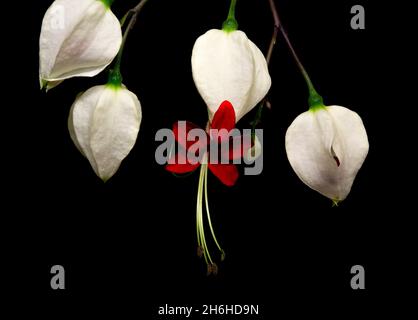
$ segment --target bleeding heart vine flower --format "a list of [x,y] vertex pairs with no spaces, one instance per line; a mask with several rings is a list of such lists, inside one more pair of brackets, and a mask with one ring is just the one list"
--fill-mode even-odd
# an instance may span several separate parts
[[[207,105],[209,116],[208,132],[207,139],[210,145],[222,144],[238,138],[241,142],[241,137],[231,137],[231,132],[239,120],[250,111],[265,97],[271,86],[271,81],[266,60],[264,56],[254,43],[249,40],[243,31],[238,31],[238,24],[235,18],[235,12],[236,0],[232,0],[227,20],[224,22],[222,30],[213,29],[198,38],[194,46],[191,59],[193,78],[199,92]],[[208,222],[212,237],[221,254],[221,260],[225,258],[225,253],[216,238],[210,217],[207,187],[208,168],[225,186],[234,186],[239,175],[235,164],[212,161],[212,152],[206,151],[198,163],[192,163],[180,153],[173,156],[166,168],[169,172],[178,173],[187,173],[201,167],[198,187],[196,213],[196,220],[198,244],[198,255],[204,258],[207,265],[208,274],[215,274],[219,271],[217,265],[213,260],[207,245],[204,228],[203,211],[203,194],[205,198],[205,206]],[[243,137],[244,143],[239,143],[237,149],[235,149],[236,144],[232,143],[232,149],[227,149],[226,154],[221,151],[221,157],[231,160],[248,155],[248,151],[252,146],[252,139]],[[208,143],[204,142],[189,143],[180,137],[178,124],[173,129],[176,140],[189,154],[207,147]],[[187,122],[185,138],[196,126]],[[224,129],[224,135],[213,134],[212,130],[218,131]]]
[[366,157],[369,149],[368,137],[362,121],[358,114],[346,108],[338,106],[325,106],[322,98],[315,89],[305,69],[299,59],[282,25],[280,25],[281,31],[298,66],[307,84],[309,91],[309,111],[303,113],[296,118],[288,129],[286,134],[285,143],[287,155],[290,163],[297,175],[306,185],[332,200],[336,204],[346,198],[350,191],[354,180]]
[[293,169],[301,180],[307,185],[337,203],[345,199],[349,193],[354,180],[367,155],[369,147],[367,134],[362,121],[358,114],[346,108],[338,106],[326,106],[315,108],[303,113],[296,118],[288,129],[286,135],[286,150],[288,158]]
[[[239,135],[232,136],[231,132],[235,129],[235,112],[232,105],[229,101],[224,101],[217,110],[212,121],[210,122],[206,139],[191,142],[187,140],[192,130],[200,128],[191,122],[186,122],[183,133],[178,121],[174,124],[173,131],[175,139],[186,152],[180,152],[172,156],[166,168],[167,170],[176,174],[183,174],[192,172],[198,168],[202,163],[225,185],[231,187],[235,184],[239,176],[237,166],[229,161],[237,159],[247,154],[251,146],[251,136],[244,139]],[[201,161],[191,161],[191,154],[198,155]],[[211,152],[212,148],[216,148],[216,159],[212,159]],[[226,148],[222,147],[224,143]]]
[[271,81],[266,60],[263,54],[253,42],[249,40],[244,32],[237,30],[238,25],[235,19],[235,0],[232,0],[228,18],[225,22],[222,30],[213,29],[198,38],[194,46],[192,54],[192,71],[195,84],[208,108],[210,120],[224,100],[230,101],[235,110],[237,122],[263,99],[270,89]]
[[115,174],[124,158],[129,154],[136,141],[139,130],[142,117],[141,105],[136,95],[120,84],[111,82],[106,85],[96,86],[88,90],[77,98],[70,111],[68,126],[71,137],[74,143],[79,150],[89,161],[97,176],[106,181]]
[[51,89],[66,79],[74,77],[91,77],[96,75],[106,68],[116,56],[122,43],[122,33],[119,21],[110,9],[111,0],[55,0],[44,15],[39,43],[40,47],[40,66],[39,73],[41,88]]
[[[188,138],[191,132],[199,127],[188,121],[182,129],[178,122],[174,124],[173,129],[174,136],[178,144],[187,152],[179,152],[171,157],[165,169],[176,174],[183,174],[192,172],[201,166],[198,188],[197,201],[197,210],[196,215],[197,223],[198,255],[204,258],[208,268],[208,274],[212,273],[216,274],[218,269],[216,264],[211,256],[206,242],[203,218],[203,194],[205,198],[205,207],[207,215],[207,219],[210,229],[212,237],[221,254],[221,261],[225,256],[225,252],[221,247],[215,235],[210,216],[207,186],[208,169],[226,186],[231,187],[235,184],[239,176],[238,170],[235,164],[228,162],[242,157],[247,154],[251,146],[251,137],[243,137],[240,135],[234,135],[230,132],[235,129],[235,112],[232,104],[228,101],[224,101],[220,105],[208,127],[207,133],[205,139],[191,142]],[[220,158],[213,159],[211,152],[215,146],[217,149],[217,155],[220,154]],[[199,161],[193,163],[190,158],[191,154],[199,156]],[[224,143],[227,148],[223,148]]]

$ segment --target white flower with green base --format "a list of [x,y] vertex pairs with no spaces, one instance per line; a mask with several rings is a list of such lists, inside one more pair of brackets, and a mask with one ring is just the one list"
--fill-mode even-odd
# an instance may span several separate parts
[[270,89],[271,81],[266,60],[259,48],[248,38],[244,32],[237,30],[238,24],[235,18],[235,9],[236,1],[232,0],[228,18],[224,23],[222,30],[214,29],[210,30],[196,40],[192,54],[192,71],[195,84],[200,94],[208,107],[210,121],[223,101],[228,100],[234,107],[237,122],[246,114],[252,110],[266,95]]
[[110,64],[117,54],[122,42],[122,33],[119,21],[109,8],[113,0],[55,0],[45,14],[43,20],[39,43],[40,49],[39,53],[40,59],[39,75],[41,88],[51,89],[66,79],[74,77],[93,77],[102,71]]
[[[114,65],[109,74],[109,80],[107,84],[93,87],[77,97],[71,108],[68,120],[68,128],[72,139],[77,148],[88,160],[95,173],[104,181],[110,179],[118,170],[122,162],[129,154],[136,142],[142,118],[142,111],[140,102],[135,94],[128,90],[122,83],[122,76],[120,71],[123,52],[130,31],[133,27],[140,11],[148,0],[141,0],[135,7],[130,10],[123,20],[130,18],[129,22],[121,39]],[[109,7],[112,0],[102,1],[101,3]]]
[[[248,38],[244,32],[238,30],[238,24],[235,17],[236,0],[232,0],[230,6],[228,17],[223,24],[222,29],[211,29],[197,39],[194,45],[191,59],[193,79],[197,89],[207,106],[209,118],[209,127],[216,114],[225,101],[231,104],[234,111],[235,123],[237,122],[261,102],[268,92],[271,86],[271,80],[266,59],[258,47]],[[206,239],[204,223],[204,214],[206,210],[206,219],[210,230],[210,234],[220,254],[221,262],[225,257],[225,253],[216,237],[212,223],[209,208],[207,178],[208,180],[208,165],[203,163],[201,167],[198,188],[196,212],[196,222],[198,246],[198,255],[204,258],[209,275],[218,273],[218,267],[211,254]],[[260,143],[253,148],[253,154],[259,153]],[[247,152],[244,156],[248,156]]]
[[309,110],[301,114],[295,119],[286,132],[285,143],[288,160],[296,174],[306,185],[332,200],[336,205],[348,196],[355,178],[368,153],[369,147],[367,134],[360,116],[356,113],[344,107],[338,106],[325,106],[322,98],[315,89],[305,69],[301,63],[283,27],[281,27],[282,33],[306,81],[309,91]]
[[362,121],[358,114],[344,107],[338,106],[323,106],[315,108],[303,113],[296,118],[288,129],[286,135],[286,150],[289,161],[293,169],[301,180],[308,186],[337,203],[345,199],[349,193],[355,178],[367,155],[369,147],[367,134]]
[[96,86],[88,90],[77,98],[71,109],[68,122],[69,132],[74,143],[82,154],[88,159],[94,171],[103,181],[107,181],[115,174],[124,158],[128,155],[135,144],[138,134],[142,118],[142,114],[140,102],[135,94],[131,92],[117,80],[113,79],[106,85]]

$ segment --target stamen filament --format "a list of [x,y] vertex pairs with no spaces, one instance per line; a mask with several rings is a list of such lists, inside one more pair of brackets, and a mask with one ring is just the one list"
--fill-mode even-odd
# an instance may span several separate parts
[[[206,162],[208,154],[204,154],[201,164],[198,188],[197,196],[196,211],[196,227],[198,247],[198,257],[204,257],[207,267],[207,274],[217,274],[218,270],[217,264],[213,262],[206,240],[204,227],[203,214],[203,210],[207,209],[206,210],[207,218],[211,233],[213,239],[217,247],[221,253],[221,261],[223,261],[225,257],[225,254],[218,241],[215,234],[210,215],[209,206],[207,186],[208,166]],[[205,209],[203,206],[203,194],[205,198]]]
[[213,265],[213,261],[209,252],[206,241],[205,236],[203,221],[203,192],[205,177],[207,174],[207,164],[202,163],[201,167],[199,181],[197,199],[196,213],[197,227],[197,234],[199,250],[201,250],[204,258],[207,265]]
[[207,174],[208,170],[206,170],[204,180],[204,184],[205,200],[206,210],[208,222],[212,236],[213,239],[216,245],[221,253],[221,260],[224,260],[225,255],[224,251],[219,244],[216,237],[212,224],[210,214],[209,206],[208,202],[207,181]]

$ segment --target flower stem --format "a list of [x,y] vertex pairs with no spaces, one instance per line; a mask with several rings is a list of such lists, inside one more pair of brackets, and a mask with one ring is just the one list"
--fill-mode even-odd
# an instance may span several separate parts
[[128,24],[124,32],[120,49],[116,58],[114,66],[112,70],[110,70],[109,82],[115,85],[119,81],[121,85],[122,79],[120,69],[125,45],[130,32],[133,28],[137,20],[137,17],[140,12],[148,1],[149,0],[141,0],[138,4],[127,12],[121,22],[122,27],[124,25],[127,18],[130,14],[130,19]]
[[[272,56],[277,40],[280,28],[280,21],[277,10],[275,5],[274,0],[268,0],[269,2],[274,21],[274,27],[273,32],[268,51],[266,55],[266,60],[268,67],[270,64]],[[252,134],[253,140],[255,137],[255,129],[261,121],[262,117],[262,112],[266,104],[269,105],[266,97],[258,104],[256,115],[254,119],[251,123],[252,127]]]
[[309,92],[309,96],[308,100],[310,108],[311,109],[315,109],[319,107],[323,107],[324,103],[323,104],[323,99],[318,93],[314,87],[312,82],[306,70],[300,60],[294,48],[291,43],[289,38],[286,32],[282,26],[281,25],[280,29],[283,36],[296,63],[299,68],[302,75],[303,76],[308,87]]
[[222,30],[227,31],[225,32],[230,32],[234,31],[238,29],[238,23],[235,17],[235,12],[236,4],[237,0],[231,0],[231,2],[227,19],[224,22],[222,26]]
[[277,39],[280,27],[280,21],[277,10],[275,5],[274,0],[269,0],[270,6],[272,13],[274,21],[274,28],[273,33],[268,52],[266,56],[267,65],[271,64],[270,63],[273,52]]
[[[314,87],[312,82],[307,72],[297,54],[288,36],[288,35],[281,22],[274,0],[269,0],[271,10],[273,15],[275,26],[275,34],[280,30],[293,57],[304,78],[309,90],[309,98],[308,100],[311,111],[318,108],[324,107],[323,99],[318,93]],[[270,47],[269,53],[267,56],[267,58],[271,57],[272,46],[274,46],[274,42]]]

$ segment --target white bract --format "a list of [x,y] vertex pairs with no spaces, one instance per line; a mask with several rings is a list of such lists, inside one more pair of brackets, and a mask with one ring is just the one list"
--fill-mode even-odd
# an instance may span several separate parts
[[213,29],[198,38],[194,46],[192,54],[192,69],[194,81],[198,90],[208,107],[210,121],[223,101],[227,100],[233,105],[236,115],[237,122],[263,99],[270,89],[271,81],[265,57],[255,44],[249,40],[244,32],[240,31],[235,31],[229,32],[222,30]]
[[78,97],[71,108],[68,123],[70,134],[73,141],[79,150],[89,161],[94,171],[101,179],[105,181],[112,177],[118,169],[122,161],[129,153],[135,144],[139,130],[142,117],[141,105],[136,95],[125,88],[107,84],[109,85],[96,86],[90,89]]
[[104,1],[94,0],[55,0],[47,11],[43,20],[40,38],[40,67],[39,74],[41,86],[51,89],[66,79],[78,76],[91,77],[97,75],[109,65],[118,53],[122,40],[121,24]]
[[291,165],[298,176],[306,185],[334,201],[344,200],[350,192],[353,182],[367,155],[369,147],[367,134],[362,121],[358,114],[346,108],[338,106],[330,106],[310,110],[299,115],[287,130],[286,137],[286,152]]

